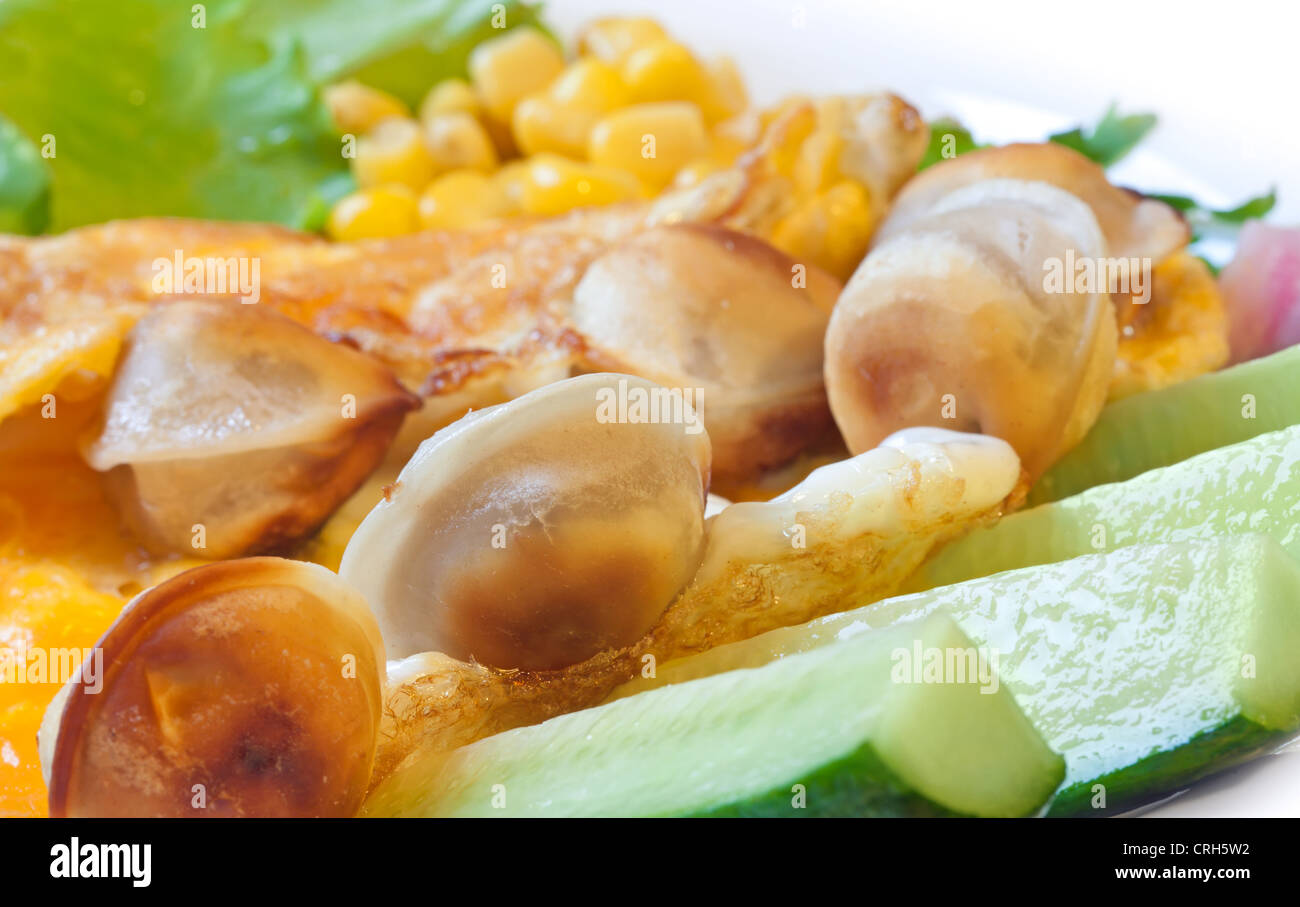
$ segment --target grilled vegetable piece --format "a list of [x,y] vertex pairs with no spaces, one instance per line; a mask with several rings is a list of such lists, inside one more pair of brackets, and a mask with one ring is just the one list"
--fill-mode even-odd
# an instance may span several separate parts
[[1140,543],[1169,542],[1249,531],[1269,535],[1296,557],[1300,557],[1300,425],[1198,455],[1168,467],[1152,470],[1127,481],[1095,487],[1072,497],[1011,515],[994,527],[978,529],[943,549],[906,582],[908,591],[932,588],[1019,567],[1054,562],[1084,554]]
[[1105,258],[1108,249],[1090,208],[1071,194],[1046,184],[1011,180],[985,180],[946,195],[874,248],[846,286],[832,316],[825,343],[825,381],[831,409],[851,451],[861,452],[898,429],[921,425],[939,425],[997,436],[1013,445],[1030,477],[1036,477],[1086,433],[1105,401],[1114,366],[1117,337],[1115,315],[1108,295],[1067,280],[1057,289],[1044,281],[1044,262]]
[[392,493],[368,515],[349,543],[339,571],[369,599],[383,630],[389,658],[398,659],[431,650],[498,668],[540,670],[561,668],[636,642],[646,634],[694,573],[702,553],[710,455],[709,438],[685,394],[630,376],[595,374],[549,385],[508,403],[471,414],[429,439],[403,470]]
[[1268,356],[1165,388],[1114,402],[1105,407],[1089,434],[1034,485],[1027,500],[1030,506],[1056,501],[1101,484],[1124,481],[1146,471],[1175,463],[1197,454],[1300,423],[1300,398],[1294,391],[1300,384],[1300,345]]
[[383,699],[383,651],[378,629],[363,599],[331,572],[315,565],[275,558],[253,558],[195,567],[145,592],[131,602],[98,643],[101,662],[68,683],[49,706],[40,734],[42,764],[49,790],[51,816],[350,816],[357,810],[371,773]]
[[[674,683],[690,690],[697,678],[855,644],[886,626],[891,631],[934,612],[949,613],[976,644],[995,652],[998,674],[1047,744],[1066,758],[1066,780],[1051,802],[1049,815],[1099,815],[1124,811],[1276,746],[1300,728],[1300,664],[1293,655],[1300,644],[1300,568],[1274,541],[1260,535],[1132,547],[896,598],[720,648],[662,666],[656,679],[634,681],[617,692],[634,702],[656,695],[650,688]],[[744,679],[750,671],[723,675]]]
[[500,734],[454,752],[421,757],[392,776],[366,800],[367,815],[440,816],[765,816],[1022,815],[1034,812],[1062,779],[1062,761],[1038,737],[994,674],[941,678],[948,682],[899,682],[897,653],[920,649],[978,655],[969,640],[944,615],[762,667],[686,684]]
[[253,305],[188,300],[159,307],[136,324],[108,395],[102,428],[85,453],[93,468],[108,473],[108,489],[130,525],[151,548],[215,558],[279,549],[310,534],[350,495],[381,460],[407,412],[419,404],[383,366],[352,349],[326,341],[288,319]]
[[[998,439],[922,429],[890,440],[879,449],[818,470],[786,494],[770,502],[733,505],[710,520],[701,569],[644,637],[557,671],[501,671],[434,652],[415,653],[390,666],[390,694],[377,774],[380,778],[415,751],[446,750],[494,733],[598,703],[618,684],[660,662],[891,594],[936,545],[999,514],[1019,486],[1020,469],[1012,450]],[[379,532],[394,511],[390,509],[352,544],[390,552],[369,563],[350,548],[342,571],[369,590],[370,602],[382,614],[396,606],[426,620],[429,610],[416,567],[404,566],[426,557],[445,566],[453,580],[474,561],[448,562],[429,541],[447,537],[457,523],[439,524],[456,511],[428,508],[427,522],[395,523],[391,532]],[[545,510],[551,491],[546,483],[517,481],[530,473],[505,460],[497,482],[514,493],[523,511]],[[545,582],[583,587],[600,566],[575,549],[565,557],[566,571]],[[505,588],[538,586],[537,570],[515,555],[491,580]],[[408,558],[393,569],[409,586],[389,591],[372,572],[395,560],[392,551]],[[589,448],[579,461],[586,465],[607,458],[589,435],[581,436]],[[618,611],[617,585],[605,588],[602,608]],[[494,612],[480,600],[461,603],[467,614]],[[590,537],[582,543],[599,553],[609,542]],[[656,486],[659,467],[643,470],[647,486]],[[486,546],[482,530],[468,535],[471,544]],[[446,577],[435,579],[434,590],[447,587]],[[486,576],[491,560],[478,570]]]

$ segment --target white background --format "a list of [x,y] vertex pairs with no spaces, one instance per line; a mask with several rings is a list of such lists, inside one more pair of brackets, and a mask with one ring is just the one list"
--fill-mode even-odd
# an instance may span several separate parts
[[1158,112],[1161,125],[1130,162],[1117,171],[1119,179],[1152,191],[1193,190],[1211,202],[1230,203],[1278,184],[1282,194],[1277,216],[1300,222],[1300,6],[1292,0],[1229,0],[1214,3],[1093,0],[1077,3],[1019,0],[856,0],[548,0],[546,16],[568,36],[593,15],[649,12],[700,54],[728,53],[740,62],[757,101],[770,101],[790,92],[856,92],[885,86],[918,105],[927,118],[957,112],[981,139],[1041,138],[1046,132],[1096,120],[1113,99],[1126,110]]
[[[1138,188],[1194,195],[1209,204],[1228,205],[1277,185],[1281,199],[1272,219],[1300,223],[1300,5],[1293,0],[1170,3],[1138,0],[1086,0],[1080,3],[1019,0],[903,0],[896,2],[833,0],[546,0],[546,18],[569,39],[583,22],[599,14],[651,14],[702,56],[724,53],[737,58],[756,101],[769,102],[789,93],[855,93],[883,86],[918,105],[927,118],[953,113],[984,140],[1038,139],[1053,131],[1096,120],[1112,100],[1128,111],[1155,111],[1161,125],[1143,146],[1113,172],[1117,180]],[[1269,757],[1204,783],[1152,812],[1161,815],[1299,816],[1300,804],[1300,746],[1289,754]]]

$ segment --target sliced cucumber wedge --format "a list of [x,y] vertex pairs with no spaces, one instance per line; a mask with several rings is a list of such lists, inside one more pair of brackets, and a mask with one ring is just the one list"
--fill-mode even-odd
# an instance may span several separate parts
[[1170,465],[1195,455],[1300,423],[1300,345],[1264,357],[1159,390],[1123,399],[1107,406],[1088,435],[1037,481],[1028,498],[1029,506],[1052,502],[1102,484],[1126,480],[1149,470]]
[[918,591],[1030,565],[1047,563],[1142,542],[1166,542],[1247,532],[1263,533],[1274,538],[1295,557],[1300,558],[1300,425],[1198,455],[1172,466],[1150,471],[1125,482],[1099,486],[1067,499],[1014,514],[989,527],[975,530],[941,550],[904,584],[904,591]]
[[1049,746],[1066,757],[1067,777],[1050,805],[1050,815],[1097,815],[1121,811],[1177,790],[1196,779],[1274,747],[1300,726],[1300,567],[1270,538],[1249,535],[1220,540],[1137,546],[896,598],[661,665],[656,680],[627,683],[614,696],[629,696],[656,685],[677,684],[662,692],[694,687],[685,681],[716,674],[745,678],[747,669],[817,650],[824,651],[941,610],[951,614],[969,637],[996,655],[998,673]]
[[[967,668],[978,660],[978,650],[947,615],[940,614],[836,647],[551,719],[540,725],[505,732],[454,751],[415,759],[385,780],[366,802],[365,815],[395,816],[915,816],[938,815],[1013,816],[1036,813],[1063,777],[1063,761],[1042,742],[995,674]],[[954,667],[933,675],[904,665],[915,653],[936,654]]]

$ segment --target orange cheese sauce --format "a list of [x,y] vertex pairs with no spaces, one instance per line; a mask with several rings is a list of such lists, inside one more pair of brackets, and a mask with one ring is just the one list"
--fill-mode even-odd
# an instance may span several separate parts
[[93,647],[135,592],[197,562],[180,559],[154,560],[127,535],[103,492],[99,477],[66,445],[66,434],[82,420],[71,410],[42,426],[24,413],[5,423],[1,434],[0,465],[0,817],[45,816],[46,792],[37,755],[36,735],[45,709],[66,678],[34,675],[34,670],[10,673],[7,664],[18,664],[19,652],[27,656],[22,664],[32,667],[34,651]]
[[[45,709],[66,678],[47,676],[43,682],[33,682],[28,670],[22,682],[8,682],[6,658],[12,663],[14,651],[28,654],[27,665],[34,650],[86,649],[94,646],[126,604],[137,593],[203,561],[180,557],[156,557],[141,547],[122,524],[102,488],[102,479],[76,454],[76,440],[93,421],[93,405],[62,405],[54,419],[41,420],[39,406],[27,408],[0,424],[0,817],[38,817],[47,815],[46,792],[37,752],[37,734]],[[365,485],[298,554],[336,570],[343,549],[357,525],[381,494],[382,479],[375,478]],[[66,383],[60,388],[59,399],[67,402]]]

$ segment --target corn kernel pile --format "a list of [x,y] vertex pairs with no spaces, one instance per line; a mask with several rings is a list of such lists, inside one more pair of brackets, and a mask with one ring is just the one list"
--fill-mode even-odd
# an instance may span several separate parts
[[351,165],[359,190],[337,203],[328,222],[329,235],[341,240],[399,235],[421,229],[461,228],[515,215],[551,216],[576,208],[654,196],[686,171],[691,180],[734,161],[741,149],[734,141],[714,136],[714,126],[746,109],[745,88],[730,61],[704,64],[649,18],[622,18],[594,21],[581,37],[577,59],[567,63],[558,45],[534,28],[520,27],[476,47],[469,61],[470,80],[449,79],[431,87],[415,115],[396,97],[353,81],[332,86],[325,96],[339,129],[358,136]]
[[[592,22],[580,35],[576,58],[567,63],[558,45],[534,28],[520,27],[476,47],[469,61],[469,80],[449,79],[432,86],[415,113],[391,94],[351,81],[332,86],[325,96],[339,129],[357,136],[351,167],[359,189],[334,206],[326,230],[338,241],[395,236],[426,229],[460,229],[515,216],[553,216],[578,208],[653,197],[670,186],[689,186],[732,164],[758,140],[753,126],[765,127],[790,108],[790,102],[760,115],[750,112],[744,82],[731,60],[703,62],[650,18],[609,18]],[[839,175],[834,164],[840,151],[834,129],[819,128],[820,113],[793,133],[785,158],[773,163],[790,178],[790,200],[782,220],[765,232],[766,238],[789,253],[847,278],[863,254],[874,220],[865,187]]]

